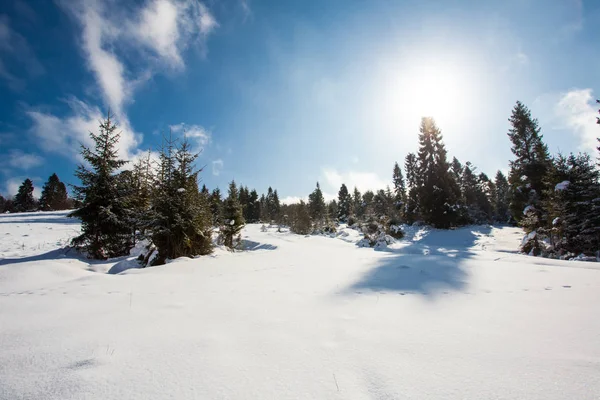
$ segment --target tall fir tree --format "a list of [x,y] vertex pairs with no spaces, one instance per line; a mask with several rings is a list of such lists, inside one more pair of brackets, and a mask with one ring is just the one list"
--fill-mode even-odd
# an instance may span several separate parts
[[358,220],[362,220],[364,217],[364,209],[363,205],[362,196],[360,192],[357,187],[354,187],[352,205],[352,213],[354,217]]
[[404,216],[407,223],[414,223],[419,217],[419,201],[418,190],[421,184],[421,177],[419,173],[418,161],[415,154],[409,153],[405,158],[405,165],[406,179],[409,189],[407,195],[406,205],[404,211]]
[[220,226],[222,219],[223,206],[220,189],[218,188],[214,188],[210,196],[210,205],[213,222],[213,226]]
[[309,195],[308,200],[308,210],[310,217],[318,229],[323,225],[327,213],[326,210],[326,206],[322,191],[321,190],[319,182],[317,182],[315,190]]
[[346,185],[342,184],[338,193],[338,202],[337,219],[341,222],[347,222],[347,220],[351,214],[351,210],[352,198],[350,194]]
[[311,220],[309,207],[302,199],[298,204],[294,204],[290,206],[289,215],[289,220],[290,230],[294,233],[304,235],[311,233]]
[[497,222],[504,223],[508,223],[510,220],[509,206],[510,196],[510,190],[508,182],[506,178],[502,172],[498,170],[495,177],[495,193],[494,200],[495,218]]
[[35,199],[33,195],[34,189],[33,182],[27,177],[20,186],[14,200],[13,206],[15,211],[19,212],[23,212],[34,211],[37,205]]
[[397,161],[394,165],[393,172],[394,198],[394,207],[398,217],[403,219],[404,215],[404,211],[406,204],[406,187],[402,171]]
[[516,158],[510,162],[510,171],[508,180],[511,188],[511,196],[510,209],[512,217],[524,227],[527,231],[531,231],[545,224],[546,215],[543,207],[544,195],[547,191],[544,183],[550,167],[550,159],[547,147],[544,143],[537,120],[532,117],[529,109],[522,102],[517,102],[513,110],[509,121],[511,125],[508,135],[512,143],[511,150]]
[[255,223],[259,221],[260,217],[260,205],[257,191],[254,189],[252,189],[249,194],[248,202],[247,207],[248,208],[246,221],[249,223]]
[[418,155],[419,167],[419,173],[422,178],[422,185],[418,191],[419,204],[422,218],[427,223],[439,228],[449,228],[457,223],[456,205],[458,196],[458,188],[449,170],[450,166],[446,158],[446,151],[442,139],[442,135],[433,118],[424,117],[421,122],[419,140],[420,147]]
[[132,244],[131,228],[129,224],[129,213],[126,207],[124,194],[118,180],[117,171],[128,162],[117,157],[117,145],[121,134],[117,130],[117,126],[113,121],[109,111],[106,118],[99,124],[99,134],[90,132],[90,136],[94,143],[94,150],[82,145],[81,156],[90,165],[90,169],[84,164],[79,165],[75,174],[82,184],[74,187],[75,198],[81,201],[81,207],[73,212],[68,216],[80,218],[82,234],[72,240],[74,246],[86,252],[89,257],[96,259],[104,259],[128,254]]
[[168,259],[174,259],[180,257],[190,257],[208,254],[212,251],[212,217],[208,200],[199,190],[198,183],[198,177],[201,170],[196,170],[194,164],[199,154],[192,153],[190,144],[185,137],[178,149],[174,149],[174,141],[169,138],[161,153],[161,168],[163,174],[153,198],[153,215],[151,227],[151,237],[158,250],[158,255],[155,259],[154,265],[161,265]]
[[239,202],[239,196],[237,187],[235,182],[233,180],[229,186],[228,197],[224,200],[223,217],[223,221],[220,229],[224,245],[231,249],[239,248],[241,244],[241,238],[239,235],[245,223],[243,216],[241,204]]
[[63,210],[69,208],[67,190],[65,184],[61,182],[56,173],[53,173],[43,187],[39,203],[40,209],[44,211]]
[[6,205],[7,201],[6,200],[1,194],[0,197],[0,213],[3,213],[7,211],[6,209]]

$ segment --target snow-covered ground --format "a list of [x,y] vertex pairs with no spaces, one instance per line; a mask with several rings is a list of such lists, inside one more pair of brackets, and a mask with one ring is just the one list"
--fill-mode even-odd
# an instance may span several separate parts
[[381,251],[355,246],[360,236],[351,229],[336,238],[299,236],[251,225],[244,230],[247,252],[231,253],[218,249],[213,256],[190,260],[179,259],[165,266],[106,274],[118,260],[92,264],[60,249],[78,231],[78,225],[61,213],[0,215],[0,399],[479,399],[599,399],[600,393],[600,274],[597,264],[540,259],[515,254],[522,232],[513,228],[470,227],[452,231],[410,230],[406,239]]

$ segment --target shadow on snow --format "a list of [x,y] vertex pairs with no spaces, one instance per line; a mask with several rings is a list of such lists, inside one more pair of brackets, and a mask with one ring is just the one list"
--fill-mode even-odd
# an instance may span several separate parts
[[440,293],[465,289],[468,285],[469,274],[464,265],[465,260],[476,255],[473,248],[481,236],[489,235],[492,227],[484,226],[476,226],[447,231],[437,230],[418,232],[412,240],[400,242],[398,246],[378,250],[388,254],[380,259],[375,266],[368,271],[356,282],[346,289],[346,293],[355,293],[367,290],[378,292],[392,291],[403,293],[415,293],[427,296],[434,296]]

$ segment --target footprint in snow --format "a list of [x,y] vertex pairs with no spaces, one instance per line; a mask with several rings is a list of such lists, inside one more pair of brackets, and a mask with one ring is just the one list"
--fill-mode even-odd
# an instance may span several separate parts
[[571,286],[569,285],[564,285],[561,287],[566,288],[571,288]]
[[552,290],[552,288],[550,287],[545,287],[545,290],[550,291],[548,290]]

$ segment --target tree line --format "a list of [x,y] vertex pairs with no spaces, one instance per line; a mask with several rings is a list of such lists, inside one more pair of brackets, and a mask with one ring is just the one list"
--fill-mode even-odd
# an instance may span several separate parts
[[39,210],[44,211],[52,211],[72,209],[77,207],[78,203],[73,199],[69,198],[66,186],[54,172],[43,186],[41,195],[39,199],[34,198],[34,186],[32,180],[28,178],[24,180],[19,187],[16,196],[5,198],[0,194],[0,213],[30,212]]

